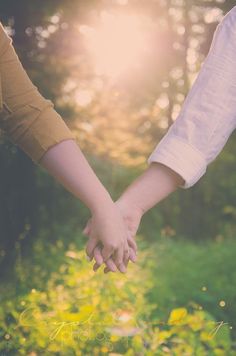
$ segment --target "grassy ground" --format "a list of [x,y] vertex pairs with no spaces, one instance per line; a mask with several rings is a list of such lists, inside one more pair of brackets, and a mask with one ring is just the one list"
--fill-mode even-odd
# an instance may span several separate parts
[[49,244],[42,236],[37,239],[30,258],[22,260],[19,250],[14,276],[1,287],[0,351],[2,355],[131,355],[236,355],[234,348],[236,311],[236,241],[226,240],[196,244],[182,239],[170,238],[160,238],[150,246],[142,237],[137,238],[140,249],[138,264],[131,265],[127,274],[103,274],[102,270],[94,273],[81,248],[81,240],[79,236],[67,246],[60,237],[55,244]]

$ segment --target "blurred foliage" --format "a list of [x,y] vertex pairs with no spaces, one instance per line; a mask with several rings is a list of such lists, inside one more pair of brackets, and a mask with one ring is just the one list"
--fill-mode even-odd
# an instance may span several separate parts
[[[149,248],[139,236],[140,249],[138,264],[130,264],[128,273],[124,275],[113,274],[105,275],[100,269],[96,274],[92,271],[90,263],[86,261],[84,251],[78,250],[78,242],[81,237],[77,236],[67,249],[60,237],[53,245],[39,238],[33,249],[32,256],[22,261],[19,252],[15,269],[15,282],[14,287],[9,283],[4,286],[4,297],[1,292],[0,335],[0,351],[7,355],[82,355],[111,355],[115,354],[131,356],[142,355],[161,355],[165,354],[178,355],[235,355],[231,332],[231,326],[236,314],[236,310],[227,310],[229,299],[225,299],[226,305],[219,314],[218,298],[224,298],[224,291],[212,286],[212,272],[220,260],[225,260],[224,268],[228,273],[220,273],[215,269],[214,279],[218,278],[218,284],[224,285],[226,276],[230,278],[235,269],[235,260],[232,255],[232,248],[236,249],[234,241],[224,246],[210,242],[208,249],[211,249],[211,261],[205,258],[203,248],[190,242],[186,244],[165,239]],[[201,276],[206,290],[199,289],[198,280]],[[183,293],[184,285],[192,289],[191,293]],[[196,264],[204,266],[200,274]],[[178,272],[182,274],[183,283],[177,276]],[[212,299],[212,305],[207,305],[207,299]],[[189,259],[194,262],[189,265]],[[223,246],[223,253],[219,253]],[[176,263],[169,263],[170,259]]]
[[235,302],[236,265],[235,258],[236,241],[232,239],[225,239],[220,235],[216,241],[208,241],[204,243],[195,243],[185,240],[176,240],[172,237],[163,236],[162,240],[153,246],[153,259],[150,267],[156,280],[155,286],[149,290],[148,295],[150,300],[156,300],[157,307],[152,316],[163,318],[169,311],[177,306],[191,306],[193,302],[199,306],[200,310],[207,310],[219,321],[230,324],[235,337],[236,324],[234,315],[236,315]]

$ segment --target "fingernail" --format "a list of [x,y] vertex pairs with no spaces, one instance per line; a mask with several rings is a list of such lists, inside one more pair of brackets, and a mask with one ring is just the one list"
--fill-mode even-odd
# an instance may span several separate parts
[[[115,266],[114,266],[110,267],[110,268],[112,272],[116,272],[117,271],[117,267]],[[108,268],[109,268],[109,267],[108,266]]]
[[89,261],[90,261],[90,257],[86,255],[86,260]]
[[137,257],[135,253],[133,251],[130,255],[129,259],[134,263],[136,261]]

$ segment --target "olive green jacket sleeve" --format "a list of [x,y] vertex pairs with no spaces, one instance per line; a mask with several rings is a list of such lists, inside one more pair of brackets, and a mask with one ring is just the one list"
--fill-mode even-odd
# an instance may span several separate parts
[[46,151],[52,146],[66,139],[76,139],[75,135],[71,131],[59,114],[55,111],[53,103],[49,100],[45,99],[39,92],[37,87],[32,83],[21,64],[17,55],[12,45],[12,40],[6,33],[0,22],[0,127],[8,136],[13,143],[17,145],[36,163],[38,163]]

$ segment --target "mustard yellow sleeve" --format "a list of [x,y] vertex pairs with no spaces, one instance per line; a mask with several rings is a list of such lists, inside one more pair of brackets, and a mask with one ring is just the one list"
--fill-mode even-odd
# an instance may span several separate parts
[[32,83],[24,69],[12,45],[12,40],[6,33],[0,22],[0,128],[4,130],[12,142],[17,145],[32,159],[34,163],[38,163],[42,157],[50,147],[66,139],[76,139],[75,135],[71,131],[59,114],[55,111],[53,103],[49,100],[45,99],[39,92],[37,87]]

